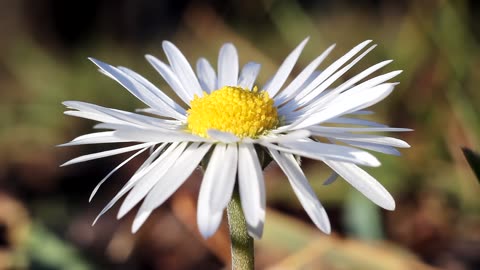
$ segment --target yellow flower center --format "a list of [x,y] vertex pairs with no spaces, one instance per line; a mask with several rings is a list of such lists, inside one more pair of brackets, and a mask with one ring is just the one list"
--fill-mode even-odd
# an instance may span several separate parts
[[207,132],[208,129],[215,129],[220,131],[232,133],[241,138],[248,137],[257,137],[276,127],[279,122],[277,111],[273,101],[265,91],[259,91],[255,86],[253,90],[245,89],[238,87],[226,86],[209,94],[204,93],[203,97],[195,96],[190,104],[190,108],[187,112],[187,121],[188,129],[194,134],[204,137],[208,137]]

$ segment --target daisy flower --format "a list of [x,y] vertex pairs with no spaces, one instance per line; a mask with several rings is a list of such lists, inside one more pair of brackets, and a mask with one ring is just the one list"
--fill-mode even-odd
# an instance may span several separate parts
[[154,210],[167,200],[203,161],[208,161],[199,192],[197,216],[199,231],[206,238],[214,234],[221,222],[225,208],[231,199],[234,188],[238,185],[242,207],[250,236],[261,238],[265,219],[266,199],[262,163],[258,156],[265,155],[277,163],[286,175],[296,196],[315,225],[325,233],[330,233],[331,229],[328,217],[299,165],[298,156],[322,161],[332,169],[333,173],[324,184],[329,184],[340,176],[380,207],[390,210],[395,208],[395,201],[385,188],[358,165],[375,167],[381,164],[369,151],[400,155],[396,148],[409,147],[404,141],[390,137],[366,134],[370,132],[398,132],[410,129],[393,128],[358,117],[372,112],[364,110],[382,100],[392,92],[396,83],[387,82],[402,71],[395,71],[367,79],[373,73],[388,64],[390,60],[381,62],[343,82],[332,85],[354,65],[376,46],[369,40],[361,43],[320,72],[317,68],[333,49],[334,45],[325,50],[288,83],[289,76],[308,39],[308,37],[288,55],[277,71],[265,85],[257,87],[255,83],[261,65],[250,61],[240,69],[238,55],[234,45],[227,43],[220,48],[216,72],[207,59],[199,58],[194,71],[185,57],[175,45],[167,41],[162,43],[168,64],[151,55],[146,55],[147,60],[179,97],[182,103],[178,103],[142,76],[125,67],[115,67],[98,60],[90,58],[103,74],[116,81],[148,107],[134,113],[77,101],[67,101],[63,103],[69,110],[65,114],[97,121],[95,128],[105,130],[80,136],[65,145],[120,143],[134,143],[116,149],[80,156],[62,165],[68,165],[128,152],[135,153],[116,167],[99,183],[92,193],[90,201],[104,181],[122,166],[143,152],[149,153],[145,161],[101,212],[94,223],[119,200],[126,195],[119,209],[118,218],[122,217],[143,200],[133,222],[132,231],[136,232]]

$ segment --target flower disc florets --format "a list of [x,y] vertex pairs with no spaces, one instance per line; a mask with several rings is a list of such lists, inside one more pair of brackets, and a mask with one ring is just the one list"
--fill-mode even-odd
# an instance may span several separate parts
[[240,87],[226,86],[209,94],[205,92],[203,97],[194,96],[196,97],[191,101],[187,119],[188,128],[192,133],[203,137],[207,137],[207,129],[214,129],[225,132],[230,132],[241,138],[248,137],[255,138],[276,127],[279,121],[276,107],[274,106],[274,102],[265,91],[259,91],[255,86],[253,90],[245,89]]

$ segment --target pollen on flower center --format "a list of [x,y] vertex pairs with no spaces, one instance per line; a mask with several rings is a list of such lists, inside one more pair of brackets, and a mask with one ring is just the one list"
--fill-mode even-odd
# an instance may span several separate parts
[[195,96],[191,102],[187,117],[188,128],[192,133],[203,137],[207,137],[207,129],[214,129],[225,132],[230,132],[241,138],[248,137],[257,137],[274,128],[278,125],[279,121],[276,107],[266,91],[259,91],[255,86],[253,90],[245,89],[240,87],[226,86],[209,94],[204,93],[203,97]]

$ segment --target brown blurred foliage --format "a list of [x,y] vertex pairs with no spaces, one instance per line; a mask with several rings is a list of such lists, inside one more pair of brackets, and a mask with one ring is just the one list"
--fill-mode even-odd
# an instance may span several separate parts
[[480,147],[480,62],[479,51],[480,25],[478,21],[480,6],[476,1],[297,1],[275,0],[251,1],[166,1],[144,0],[99,1],[19,0],[0,2],[0,269],[223,269],[229,265],[229,239],[226,225],[207,242],[198,235],[195,211],[200,176],[198,171],[164,206],[157,210],[140,232],[134,235],[130,233],[132,214],[117,222],[114,212],[104,216],[94,228],[90,226],[96,215],[141,163],[143,157],[136,158],[112,176],[90,205],[87,201],[91,190],[112,168],[125,159],[124,155],[59,169],[59,164],[75,156],[103,150],[100,146],[62,148],[54,147],[90,130],[93,122],[63,116],[61,102],[65,100],[80,100],[132,111],[141,105],[118,85],[100,75],[86,57],[93,56],[113,64],[127,66],[143,74],[166,91],[170,91],[143,59],[145,53],[162,56],[160,41],[167,39],[178,45],[192,63],[202,55],[215,62],[220,44],[229,41],[237,46],[242,64],[252,59],[263,64],[259,81],[265,82],[292,48],[307,35],[311,39],[295,70],[295,74],[332,43],[338,43],[330,61],[340,56],[350,47],[366,39],[372,39],[380,45],[348,73],[348,77],[384,59],[396,60],[384,70],[403,69],[398,79],[400,84],[386,101],[374,107],[373,119],[392,126],[414,128],[415,132],[398,134],[413,146],[400,157],[379,156],[383,166],[370,171],[397,199],[397,211],[385,212],[363,198],[341,180],[327,187],[321,185],[330,171],[318,162],[304,160],[303,165],[311,183],[330,215],[334,231],[333,236],[325,236],[315,229],[294,196],[286,179],[274,165],[266,171],[268,205],[265,236],[255,244],[258,269],[451,269],[479,269],[480,231],[480,188],[460,149],[465,146],[478,151]]

